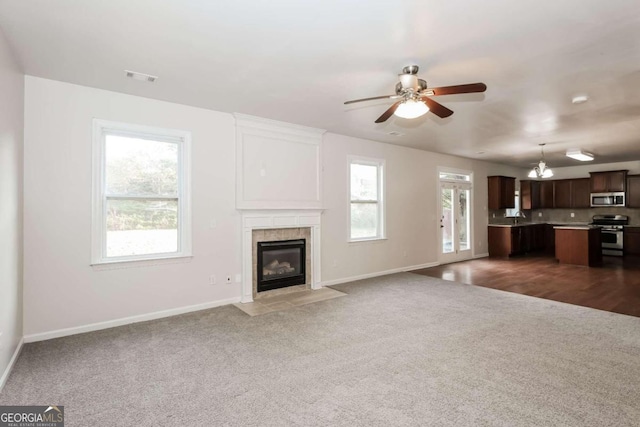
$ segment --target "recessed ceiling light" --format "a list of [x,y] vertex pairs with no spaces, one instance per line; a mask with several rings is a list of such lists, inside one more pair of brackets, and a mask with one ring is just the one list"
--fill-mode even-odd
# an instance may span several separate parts
[[156,81],[158,77],[156,76],[151,75],[143,73],[127,70],[125,70],[126,76],[135,80],[151,82],[152,83]]
[[572,103],[575,104],[579,104],[584,103],[588,100],[588,96],[586,95],[577,95],[572,98]]
[[404,134],[400,132],[396,131],[392,131],[387,133],[389,134],[389,135],[398,137],[400,136],[404,136]]
[[578,149],[579,150],[567,150],[566,155],[568,157],[581,161],[592,161],[594,158],[593,154],[586,152],[583,151]]
[[480,155],[485,154],[485,151],[480,151],[476,152],[476,154]]

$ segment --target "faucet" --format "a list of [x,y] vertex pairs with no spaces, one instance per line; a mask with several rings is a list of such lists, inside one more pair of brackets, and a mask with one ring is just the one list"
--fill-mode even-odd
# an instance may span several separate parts
[[526,219],[526,216],[521,210],[517,210],[514,216],[514,224],[518,224],[518,218],[521,218]]

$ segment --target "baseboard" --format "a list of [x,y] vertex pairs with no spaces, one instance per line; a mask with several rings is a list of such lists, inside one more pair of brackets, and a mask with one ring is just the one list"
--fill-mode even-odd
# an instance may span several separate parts
[[136,323],[158,319],[213,308],[221,306],[240,302],[240,297],[236,297],[227,299],[161,311],[96,323],[81,326],[50,331],[41,333],[26,335],[24,337],[24,342],[29,343],[89,332],[95,331]]
[[24,342],[24,337],[19,342],[17,347],[8,365],[3,374],[0,378],[0,393],[1,393],[18,358],[21,352]]
[[475,254],[473,257],[473,259],[475,259],[487,257],[489,256],[489,255],[488,251],[487,253]]
[[439,265],[439,262],[434,262],[432,263],[427,263],[419,265],[410,266],[370,273],[354,276],[326,281],[321,282],[322,287],[345,283],[360,280],[393,274],[403,272],[407,272],[420,269],[433,267]]

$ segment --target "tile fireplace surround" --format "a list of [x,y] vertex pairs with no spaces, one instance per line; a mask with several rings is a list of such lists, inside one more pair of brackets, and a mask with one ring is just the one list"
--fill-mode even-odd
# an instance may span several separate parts
[[243,237],[242,246],[242,290],[241,303],[253,302],[256,286],[256,269],[254,257],[256,237],[261,241],[276,240],[283,240],[300,237],[308,237],[307,246],[307,281],[306,285],[312,289],[321,289],[320,266],[320,244],[321,210],[269,210],[267,211],[243,211],[242,216]]

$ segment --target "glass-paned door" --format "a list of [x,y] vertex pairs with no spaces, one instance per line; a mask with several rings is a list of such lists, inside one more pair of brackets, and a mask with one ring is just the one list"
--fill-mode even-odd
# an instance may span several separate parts
[[470,185],[460,184],[445,182],[441,182],[440,195],[440,225],[441,234],[440,243],[440,261],[444,263],[453,262],[471,258],[472,241],[471,226],[471,216],[472,218],[470,195],[471,197],[471,189]]

